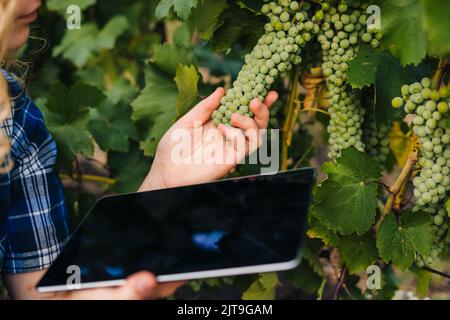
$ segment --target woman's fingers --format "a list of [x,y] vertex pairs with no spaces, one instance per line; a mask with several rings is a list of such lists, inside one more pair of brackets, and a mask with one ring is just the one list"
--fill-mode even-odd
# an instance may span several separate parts
[[[233,156],[232,162],[237,164],[243,159],[244,159],[247,153],[248,149],[248,143],[243,131],[240,129],[220,124],[218,128],[226,139],[228,143],[227,142],[225,153],[227,161],[230,161],[229,157]],[[231,145],[232,150],[229,149]]]
[[257,125],[256,121],[247,116],[243,116],[236,113],[232,115],[231,124],[235,127],[242,130],[248,142],[248,148],[247,153],[251,153],[258,149],[260,145],[260,130]]
[[269,108],[264,104],[258,100],[252,100],[250,104],[250,110],[253,112],[254,116],[254,120],[259,129],[263,129],[267,128],[269,121],[270,115]]
[[278,100],[279,96],[277,92],[275,91],[270,91],[266,96],[265,101],[264,99],[264,104],[269,108]]
[[221,98],[225,95],[225,90],[222,88],[217,88],[212,94],[200,102],[185,115],[179,120],[192,126],[196,122],[201,125],[210,120],[212,113],[219,107]]

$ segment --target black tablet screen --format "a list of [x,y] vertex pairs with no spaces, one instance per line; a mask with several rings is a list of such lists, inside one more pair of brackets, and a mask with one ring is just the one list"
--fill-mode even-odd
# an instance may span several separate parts
[[123,279],[137,271],[148,270],[157,275],[166,275],[209,270],[277,263],[294,260],[297,256],[305,230],[306,218],[314,177],[313,169],[304,169],[267,176],[249,177],[191,186],[109,197],[99,200],[37,287],[65,285],[71,272],[70,266],[77,266],[81,272],[81,283]]

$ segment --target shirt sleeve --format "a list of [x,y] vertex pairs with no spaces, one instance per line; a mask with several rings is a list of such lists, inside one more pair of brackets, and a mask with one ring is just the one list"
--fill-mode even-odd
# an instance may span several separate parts
[[3,243],[4,254],[3,273],[21,273],[41,270],[49,267],[54,261],[69,238],[70,232],[69,219],[62,184],[54,169],[57,151],[55,142],[45,127],[40,111],[28,98],[23,104],[15,119],[11,140],[11,153],[15,164],[10,176],[10,204],[6,224],[6,237]]

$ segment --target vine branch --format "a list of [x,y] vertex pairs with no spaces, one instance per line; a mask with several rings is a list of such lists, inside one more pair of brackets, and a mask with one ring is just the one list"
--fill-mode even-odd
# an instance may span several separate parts
[[337,300],[340,289],[344,286],[345,276],[347,271],[347,267],[345,265],[342,270],[339,278],[335,288],[333,296],[333,300]]
[[450,275],[445,273],[438,270],[436,270],[426,266],[422,267],[422,269],[431,273],[441,276],[445,278],[450,279]]
[[376,230],[378,230],[385,216],[391,212],[397,195],[401,191],[403,187],[408,181],[418,160],[419,154],[419,143],[416,135],[411,135],[409,143],[409,153],[408,158],[400,174],[395,182],[389,189],[389,195],[381,213],[381,216],[375,227]]
[[287,170],[288,149],[291,144],[292,140],[292,132],[295,125],[296,120],[298,112],[300,108],[300,104],[297,99],[299,94],[298,89],[298,80],[300,73],[300,68],[294,67],[291,73],[290,86],[290,91],[289,98],[287,102],[285,110],[286,114],[286,118],[283,127],[282,155],[281,168],[283,170]]

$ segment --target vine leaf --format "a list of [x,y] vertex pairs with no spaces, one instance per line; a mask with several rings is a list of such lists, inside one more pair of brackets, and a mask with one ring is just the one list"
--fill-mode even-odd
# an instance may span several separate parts
[[127,80],[120,78],[113,85],[107,94],[108,98],[97,108],[91,110],[89,129],[98,144],[102,150],[108,152],[109,150],[127,152],[129,149],[129,139],[138,139],[137,131],[131,119],[131,110],[128,104],[136,94],[136,91]]
[[421,0],[422,8],[423,8],[424,24],[428,36],[429,52],[434,55],[439,56],[446,56],[450,54],[450,44],[448,40],[450,37],[450,22],[448,18],[448,14],[450,11],[450,1],[434,0]]
[[254,47],[260,37],[264,32],[264,26],[266,19],[260,15],[256,15],[250,10],[234,5],[223,11],[221,15],[221,19],[224,23],[214,32],[214,36],[211,40],[213,50],[220,53],[225,53],[239,42],[243,44],[245,49],[249,49]]
[[193,8],[197,7],[199,0],[161,0],[156,8],[155,15],[158,19],[166,18],[169,14],[171,9],[173,9],[177,16],[183,20],[187,20],[189,17]]
[[116,16],[110,20],[108,24],[100,31],[95,23],[90,23],[84,24],[80,29],[68,30],[65,34],[60,44],[54,48],[52,53],[54,57],[61,56],[70,61],[79,68],[83,67],[91,57],[102,49],[110,49],[114,47],[117,38],[125,32],[128,28],[128,23],[125,17],[121,16]]
[[132,120],[141,124],[140,127],[145,128],[144,138],[141,144],[141,148],[146,156],[153,156],[160,140],[177,118],[190,109],[198,96],[198,88],[197,84],[199,80],[198,71],[194,66],[185,66],[181,65],[176,68],[175,78],[157,68],[155,64],[150,64],[145,71],[145,81],[146,85],[137,98],[131,103],[132,109]]
[[411,64],[418,64],[426,57],[427,51],[427,35],[423,29],[422,10],[420,0],[376,0],[374,4],[380,5],[382,15],[382,29],[383,37],[381,41],[382,46],[392,52],[394,56],[399,58],[403,66]]
[[138,145],[132,142],[128,152],[116,152],[112,151],[108,153],[108,163],[112,176],[115,177],[116,181],[113,188],[115,192],[122,193],[136,192],[148,173],[151,163],[151,159],[144,156]]
[[199,35],[202,40],[210,40],[216,30],[224,24],[223,18],[221,20],[221,15],[224,10],[229,7],[226,0],[216,0],[214,1],[205,1],[195,9],[193,11],[191,18],[192,23],[198,31]]
[[366,270],[368,266],[372,265],[376,260],[378,256],[378,252],[376,246],[375,240],[370,234],[366,233],[365,235],[359,236],[354,235],[350,236],[342,237],[338,243],[340,255],[342,260],[347,267],[350,273],[357,273]]
[[450,117],[446,119],[446,128],[449,129],[450,129]]
[[408,269],[413,263],[415,258],[416,252],[421,255],[425,255],[431,247],[433,242],[433,230],[431,220],[429,214],[422,212],[415,213],[409,211],[402,213],[398,222],[395,215],[391,214],[386,217],[380,226],[377,237],[377,245],[381,257],[387,262],[392,261],[396,267],[402,270]]
[[163,71],[171,75],[175,75],[178,65],[195,65],[196,63],[195,57],[192,49],[184,46],[176,45],[163,44],[155,46],[154,50],[154,54],[153,61],[156,66]]
[[179,65],[177,68],[176,75],[174,79],[176,83],[179,94],[176,100],[176,117],[179,118],[185,114],[199,98],[198,88],[198,84],[200,77],[197,70],[195,66],[191,65],[192,66]]
[[69,89],[59,81],[50,88],[45,104],[40,107],[43,113],[48,128],[58,145],[59,151],[59,159],[63,168],[70,170],[76,154],[91,156],[94,150],[92,138],[87,128],[89,120],[89,109],[97,106],[107,98],[96,88],[79,82]]
[[379,52],[374,50],[368,46],[362,46],[358,52],[357,56],[349,63],[348,76],[348,81],[352,87],[360,89],[367,86],[375,85],[375,116],[378,124],[402,117],[404,113],[402,109],[395,109],[391,107],[391,102],[393,98],[401,95],[400,89],[404,83],[413,83],[416,79],[414,75],[415,70],[402,68],[399,60],[387,52]]
[[400,123],[396,121],[392,125],[392,129],[390,133],[390,147],[398,165],[403,167],[407,160],[408,156],[409,143],[411,138],[412,133],[410,130],[406,133],[403,132],[402,128]]
[[278,286],[279,281],[278,277],[276,273],[265,273],[261,275],[252,283],[247,291],[243,293],[242,300],[275,300],[276,287]]
[[325,226],[315,217],[313,212],[309,215],[308,220],[309,228],[307,232],[307,234],[310,238],[315,239],[320,239],[327,245],[333,246],[337,245],[338,241],[339,238],[337,234],[332,231]]
[[418,297],[422,299],[426,297],[428,294],[431,282],[431,273],[425,270],[419,270],[417,274],[417,278],[416,283],[417,281],[416,289],[416,293]]
[[320,288],[323,281],[323,275],[317,273],[313,266],[307,261],[302,261],[299,267],[284,273],[284,278],[297,289],[313,294],[318,292]]
[[146,156],[154,156],[158,143],[161,138],[173,123],[176,117],[176,108],[177,90],[175,82],[172,79],[152,65],[149,65],[145,71],[145,81],[146,85],[137,98],[131,103],[132,109],[132,121],[139,122],[147,128],[142,142],[141,140],[141,148]]
[[314,188],[314,199],[311,211],[316,218],[329,229],[344,235],[356,233],[360,235],[366,232],[375,221],[377,205],[376,199],[377,195],[377,186],[376,181],[381,175],[381,170],[377,162],[364,153],[360,152],[353,148],[350,148],[343,151],[341,158],[335,163],[326,163],[322,166],[322,170],[328,174],[328,178],[320,184]]
[[100,32],[97,39],[99,48],[106,49],[114,49],[117,38],[125,32],[129,28],[129,24],[127,18],[123,16],[115,16],[110,20]]

